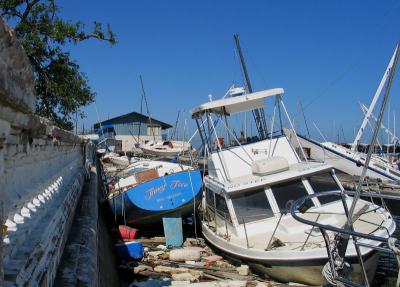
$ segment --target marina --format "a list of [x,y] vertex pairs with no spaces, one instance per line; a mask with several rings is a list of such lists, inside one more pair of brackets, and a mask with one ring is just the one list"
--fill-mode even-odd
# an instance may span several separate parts
[[[47,0],[0,3],[0,219],[2,223],[0,246],[0,286],[157,287],[162,286],[217,287],[337,286],[342,287],[400,287],[400,143],[396,133],[396,114],[398,106],[400,44],[390,36],[374,35],[385,48],[365,45],[364,55],[355,72],[348,68],[340,77],[349,80],[334,80],[335,61],[351,61],[342,55],[311,48],[313,41],[298,40],[299,55],[286,41],[283,32],[261,37],[258,23],[270,23],[269,17],[257,15],[255,6],[261,11],[279,4],[254,3],[248,7],[254,15],[245,21],[224,4],[204,3],[208,11],[188,10],[188,19],[171,29],[169,25],[183,16],[173,1],[159,11],[147,3],[136,3],[134,16],[132,3],[125,3],[120,12],[132,23],[141,19],[140,24],[127,29],[114,14],[118,3],[98,15],[114,18],[118,32],[130,30],[118,42],[112,28],[95,21],[91,33],[83,23],[63,19],[76,4],[62,3],[68,7],[64,16],[57,1]],[[112,62],[108,51],[90,48],[83,60],[74,61],[67,47],[91,39],[118,46]],[[294,10],[286,11],[292,17],[316,22],[301,37],[329,20],[306,17],[314,9],[337,8],[339,4],[293,4]],[[341,83],[334,97],[312,92],[314,87],[323,88],[322,82],[330,88]],[[343,54],[357,54],[354,41],[346,41],[346,48],[335,46]],[[102,69],[93,65],[88,76],[79,69],[93,64],[96,57],[102,57]],[[126,82],[131,85],[134,72],[138,94],[128,96]],[[224,22],[216,11],[222,7],[232,13]],[[315,36],[322,48],[329,46],[324,34]],[[361,108],[356,115],[347,105],[358,101]],[[334,28],[342,33],[351,26],[335,22]],[[182,24],[209,22],[213,29]],[[107,77],[95,80],[92,89],[89,78],[106,72]],[[83,3],[77,17],[83,12],[88,16],[87,3]],[[230,41],[212,39],[228,33]],[[149,11],[154,15],[151,29],[148,23]],[[390,13],[397,9],[394,5],[384,17],[392,20]],[[364,3],[381,11],[381,4]],[[245,35],[244,44],[233,27]],[[286,31],[292,41],[298,32]],[[352,14],[361,12],[347,3]],[[208,32],[195,40],[196,31]],[[308,121],[312,121],[316,131],[310,131]],[[289,22],[292,28],[305,23]],[[233,49],[233,60],[225,57]],[[247,38],[252,30],[259,36]],[[125,36],[131,33],[141,42]],[[324,66],[323,70],[312,71],[317,66]],[[301,73],[297,64],[303,63]],[[208,15],[198,20],[199,14]],[[131,62],[142,63],[136,67]]]

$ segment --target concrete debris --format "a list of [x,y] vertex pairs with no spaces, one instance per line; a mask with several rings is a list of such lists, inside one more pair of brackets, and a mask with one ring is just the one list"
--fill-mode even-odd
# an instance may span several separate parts
[[156,258],[158,258],[159,255],[164,254],[164,251],[151,251],[147,253],[149,257]]
[[189,269],[187,268],[181,268],[183,267],[178,268],[165,266],[159,265],[154,268],[154,271],[159,272],[169,273],[172,274],[181,273],[185,273],[189,272]]
[[156,248],[160,250],[166,251],[168,248],[164,245],[161,244],[156,247]]
[[134,275],[135,274],[139,274],[144,271],[153,271],[153,268],[150,266],[142,264],[140,264],[140,265],[133,268]]
[[196,263],[196,261],[185,261],[185,264],[195,265]]
[[179,249],[175,249],[170,251],[169,258],[171,261],[185,262],[186,261],[196,261],[200,260],[201,256],[201,253],[199,249],[197,249],[185,247],[186,248]]
[[210,255],[212,256],[208,256],[201,258],[203,259],[207,262],[211,263],[212,262],[219,261],[223,259],[221,256],[215,255]]
[[176,281],[187,281],[192,282],[198,280],[200,276],[196,276],[188,272],[184,272],[186,273],[178,273],[172,274],[172,279]]
[[247,265],[242,265],[236,269],[238,271],[239,275],[247,276],[249,273],[249,266]]

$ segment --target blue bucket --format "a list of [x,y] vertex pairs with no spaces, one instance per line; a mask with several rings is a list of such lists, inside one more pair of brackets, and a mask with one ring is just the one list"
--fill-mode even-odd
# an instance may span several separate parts
[[143,258],[143,246],[141,242],[139,241],[129,241],[131,242],[127,242],[115,244],[116,252],[118,256],[122,259],[129,260],[139,260]]

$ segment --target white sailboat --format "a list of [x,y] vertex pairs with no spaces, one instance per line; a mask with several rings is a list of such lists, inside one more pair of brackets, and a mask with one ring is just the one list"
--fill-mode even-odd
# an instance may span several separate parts
[[[284,91],[279,88],[217,100],[205,103],[192,110],[192,117],[196,120],[208,163],[208,174],[204,179],[205,193],[202,204],[203,217],[202,224],[203,235],[210,244],[228,257],[249,264],[252,269],[284,282],[295,282],[312,285],[319,285],[327,283],[321,272],[328,259],[323,236],[319,231],[296,221],[288,212],[292,201],[303,196],[328,191],[344,191],[331,166],[321,162],[302,161],[290,141],[282,131],[282,123],[281,110],[286,114],[289,125],[293,128],[282,100]],[[389,213],[376,205],[365,201],[359,201],[355,208],[354,228],[361,232],[387,237],[395,231],[395,224]],[[228,124],[228,117],[234,114],[258,110],[257,122],[263,113],[264,101],[271,98],[275,100],[270,131],[262,123],[258,123],[258,137],[249,137],[247,141],[239,141]],[[332,225],[345,225],[346,218],[341,201],[337,196],[308,200],[305,208],[312,219]],[[365,260],[365,267],[370,275],[374,275],[379,253],[370,248],[361,248],[362,255]],[[360,267],[355,263],[356,250],[349,247],[346,254],[356,271]],[[222,145],[220,129],[226,130],[230,138],[226,145]],[[355,272],[354,277],[360,276],[360,272]],[[351,205],[351,198],[345,198]],[[278,121],[279,127],[275,126]]]
[[[142,90],[142,103],[144,99],[148,117],[151,132],[153,139],[145,142],[144,143],[139,141],[138,147],[142,150],[144,154],[161,157],[171,157],[184,154],[190,152],[194,152],[195,150],[189,142],[170,139],[168,140],[157,140],[156,138],[154,129],[152,125],[151,120],[149,108],[144,88],[142,77],[140,75],[140,79]],[[175,132],[177,128],[177,122],[175,125]],[[178,122],[179,116],[179,112],[177,120]]]
[[190,143],[185,141],[170,140],[160,141],[153,140],[139,146],[145,154],[148,154],[158,156],[169,157],[183,154],[194,151],[194,149]]
[[[319,142],[300,135],[298,135],[301,146],[306,149],[307,156],[312,159],[320,160],[332,165],[337,169],[351,175],[360,176],[366,159],[366,154],[358,151],[357,149],[366,127],[373,115],[372,113],[378,100],[381,95],[383,89],[387,83],[390,72],[397,67],[396,54],[399,53],[399,48],[397,45],[394,53],[387,67],[376,92],[372,101],[368,109],[365,113],[365,116],[356,137],[350,148],[345,147],[329,141]],[[373,178],[378,178],[384,181],[393,181],[400,182],[400,170],[385,158],[378,155],[373,155],[367,169],[367,176]],[[297,145],[296,141],[293,141],[293,145]],[[293,134],[290,138],[295,138]]]

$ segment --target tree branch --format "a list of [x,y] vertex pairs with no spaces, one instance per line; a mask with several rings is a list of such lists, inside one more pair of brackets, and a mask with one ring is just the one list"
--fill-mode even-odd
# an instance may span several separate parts
[[32,9],[34,5],[35,5],[41,0],[35,0],[29,1],[31,0],[27,0],[25,1],[27,5],[24,12],[23,13],[21,17],[21,21],[25,21]]
[[72,36],[71,38],[76,41],[81,41],[86,40],[92,38],[93,38],[106,41],[110,41],[114,40],[110,37],[107,37],[101,36],[95,33],[84,34],[82,33],[76,36]]

